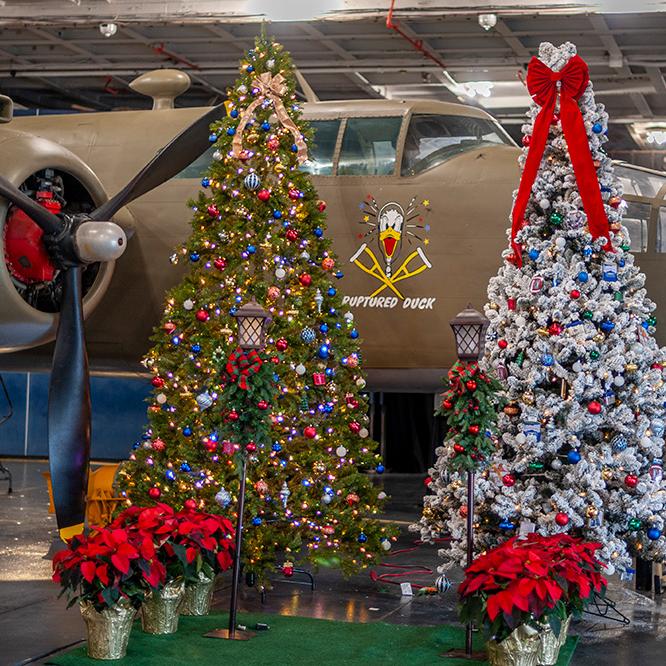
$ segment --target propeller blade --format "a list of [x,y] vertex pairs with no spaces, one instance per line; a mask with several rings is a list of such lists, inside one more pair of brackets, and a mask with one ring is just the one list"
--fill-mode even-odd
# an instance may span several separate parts
[[130,202],[165,182],[181,171],[201,155],[211,145],[208,139],[209,133],[209,126],[227,113],[224,104],[220,104],[209,111],[185,129],[168,144],[160,150],[154,158],[117,194],[93,212],[90,216],[92,220],[110,220],[115,213]]
[[4,197],[26,213],[45,233],[50,235],[59,233],[62,228],[62,224],[59,218],[51,213],[38,203],[29,197],[4,177],[0,176],[0,196]]
[[61,537],[65,539],[82,532],[84,528],[90,452],[91,426],[91,410],[88,361],[85,343],[82,303],[81,267],[73,267],[64,271],[63,294],[50,381],[48,405],[48,441],[51,479],[56,516]]

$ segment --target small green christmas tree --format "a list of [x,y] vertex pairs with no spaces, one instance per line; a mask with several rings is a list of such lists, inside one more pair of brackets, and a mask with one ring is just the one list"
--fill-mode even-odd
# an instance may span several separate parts
[[339,564],[348,573],[375,562],[381,550],[390,548],[391,530],[374,520],[384,496],[364,471],[383,472],[375,443],[368,438],[367,400],[360,392],[366,384],[360,366],[359,341],[352,314],[344,311],[335,283],[341,276],[325,232],[325,203],[319,199],[308,175],[298,168],[306,158],[311,131],[301,120],[291,59],[279,44],[260,38],[241,64],[239,80],[229,93],[230,115],[212,128],[211,138],[217,151],[193,210],[192,233],[181,253],[191,269],[181,283],[168,293],[163,321],[152,337],[154,345],[144,362],[153,375],[154,397],[148,409],[150,426],[141,445],[136,448],[121,473],[119,484],[129,501],[142,505],[160,500],[179,508],[186,503],[213,511],[231,512],[239,489],[234,442],[221,440],[219,429],[238,416],[238,407],[218,401],[227,361],[237,345],[233,312],[253,298],[273,315],[265,354],[274,361],[278,400],[257,404],[257,410],[272,410],[272,444],[258,448],[248,481],[247,528],[243,552],[249,569],[260,572],[274,566],[278,551],[295,554],[303,548],[313,562]]

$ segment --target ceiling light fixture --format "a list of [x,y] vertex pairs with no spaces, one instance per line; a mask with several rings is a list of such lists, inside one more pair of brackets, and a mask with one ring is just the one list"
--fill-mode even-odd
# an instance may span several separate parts
[[660,129],[651,129],[647,131],[646,136],[646,142],[649,144],[655,144],[659,146],[663,145],[666,141],[666,128],[662,128]]
[[483,29],[487,31],[491,29],[496,26],[497,22],[497,15],[492,13],[484,13],[478,15],[478,20],[479,24]]
[[118,29],[118,24],[111,22],[107,23],[102,23],[98,26],[100,31],[103,36],[109,38],[116,34]]

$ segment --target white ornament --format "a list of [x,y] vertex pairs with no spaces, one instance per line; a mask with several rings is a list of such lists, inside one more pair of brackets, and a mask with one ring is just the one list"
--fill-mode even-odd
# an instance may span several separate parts
[[194,305],[194,302],[190,299],[186,299],[183,303],[183,308],[188,311],[193,309]]
[[380,491],[378,494],[378,500],[383,500],[387,498],[387,494],[383,491]]
[[276,278],[281,280],[285,278],[286,274],[286,272],[283,268],[279,267],[275,270],[275,274]]
[[324,504],[330,504],[330,503],[332,500],[332,496],[329,495],[325,493],[326,494],[323,494],[321,498],[321,502]]
[[341,458],[345,457],[347,453],[347,449],[343,446],[341,445],[336,448],[336,455]]
[[366,438],[369,436],[369,432],[367,428],[364,427],[360,429],[359,433],[358,433],[361,438]]
[[343,317],[347,322],[351,322],[354,320],[354,316],[353,313],[348,311],[349,312],[344,313]]
[[392,545],[389,539],[385,539],[381,541],[381,546],[383,550],[388,551],[391,549]]
[[156,399],[157,403],[160,404],[165,404],[167,401],[167,396],[163,393],[159,393],[161,394],[157,394]]
[[304,375],[306,371],[306,369],[304,365],[302,364],[298,364],[295,369],[295,372],[299,375]]
[[358,378],[356,381],[356,385],[360,388],[364,388],[366,385],[366,380],[363,378]]

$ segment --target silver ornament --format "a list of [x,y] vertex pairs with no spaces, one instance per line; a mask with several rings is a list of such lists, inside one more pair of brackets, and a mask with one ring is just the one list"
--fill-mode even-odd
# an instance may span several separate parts
[[442,574],[435,580],[435,587],[439,593],[445,593],[451,588],[452,584],[446,574]]
[[211,407],[213,403],[213,398],[207,391],[196,396],[196,401],[202,411]]
[[218,505],[222,508],[226,508],[230,504],[232,499],[230,494],[225,488],[221,488],[216,494],[214,499]]
[[283,484],[279,493],[283,508],[286,509],[288,500],[291,493],[287,485],[286,480]]

